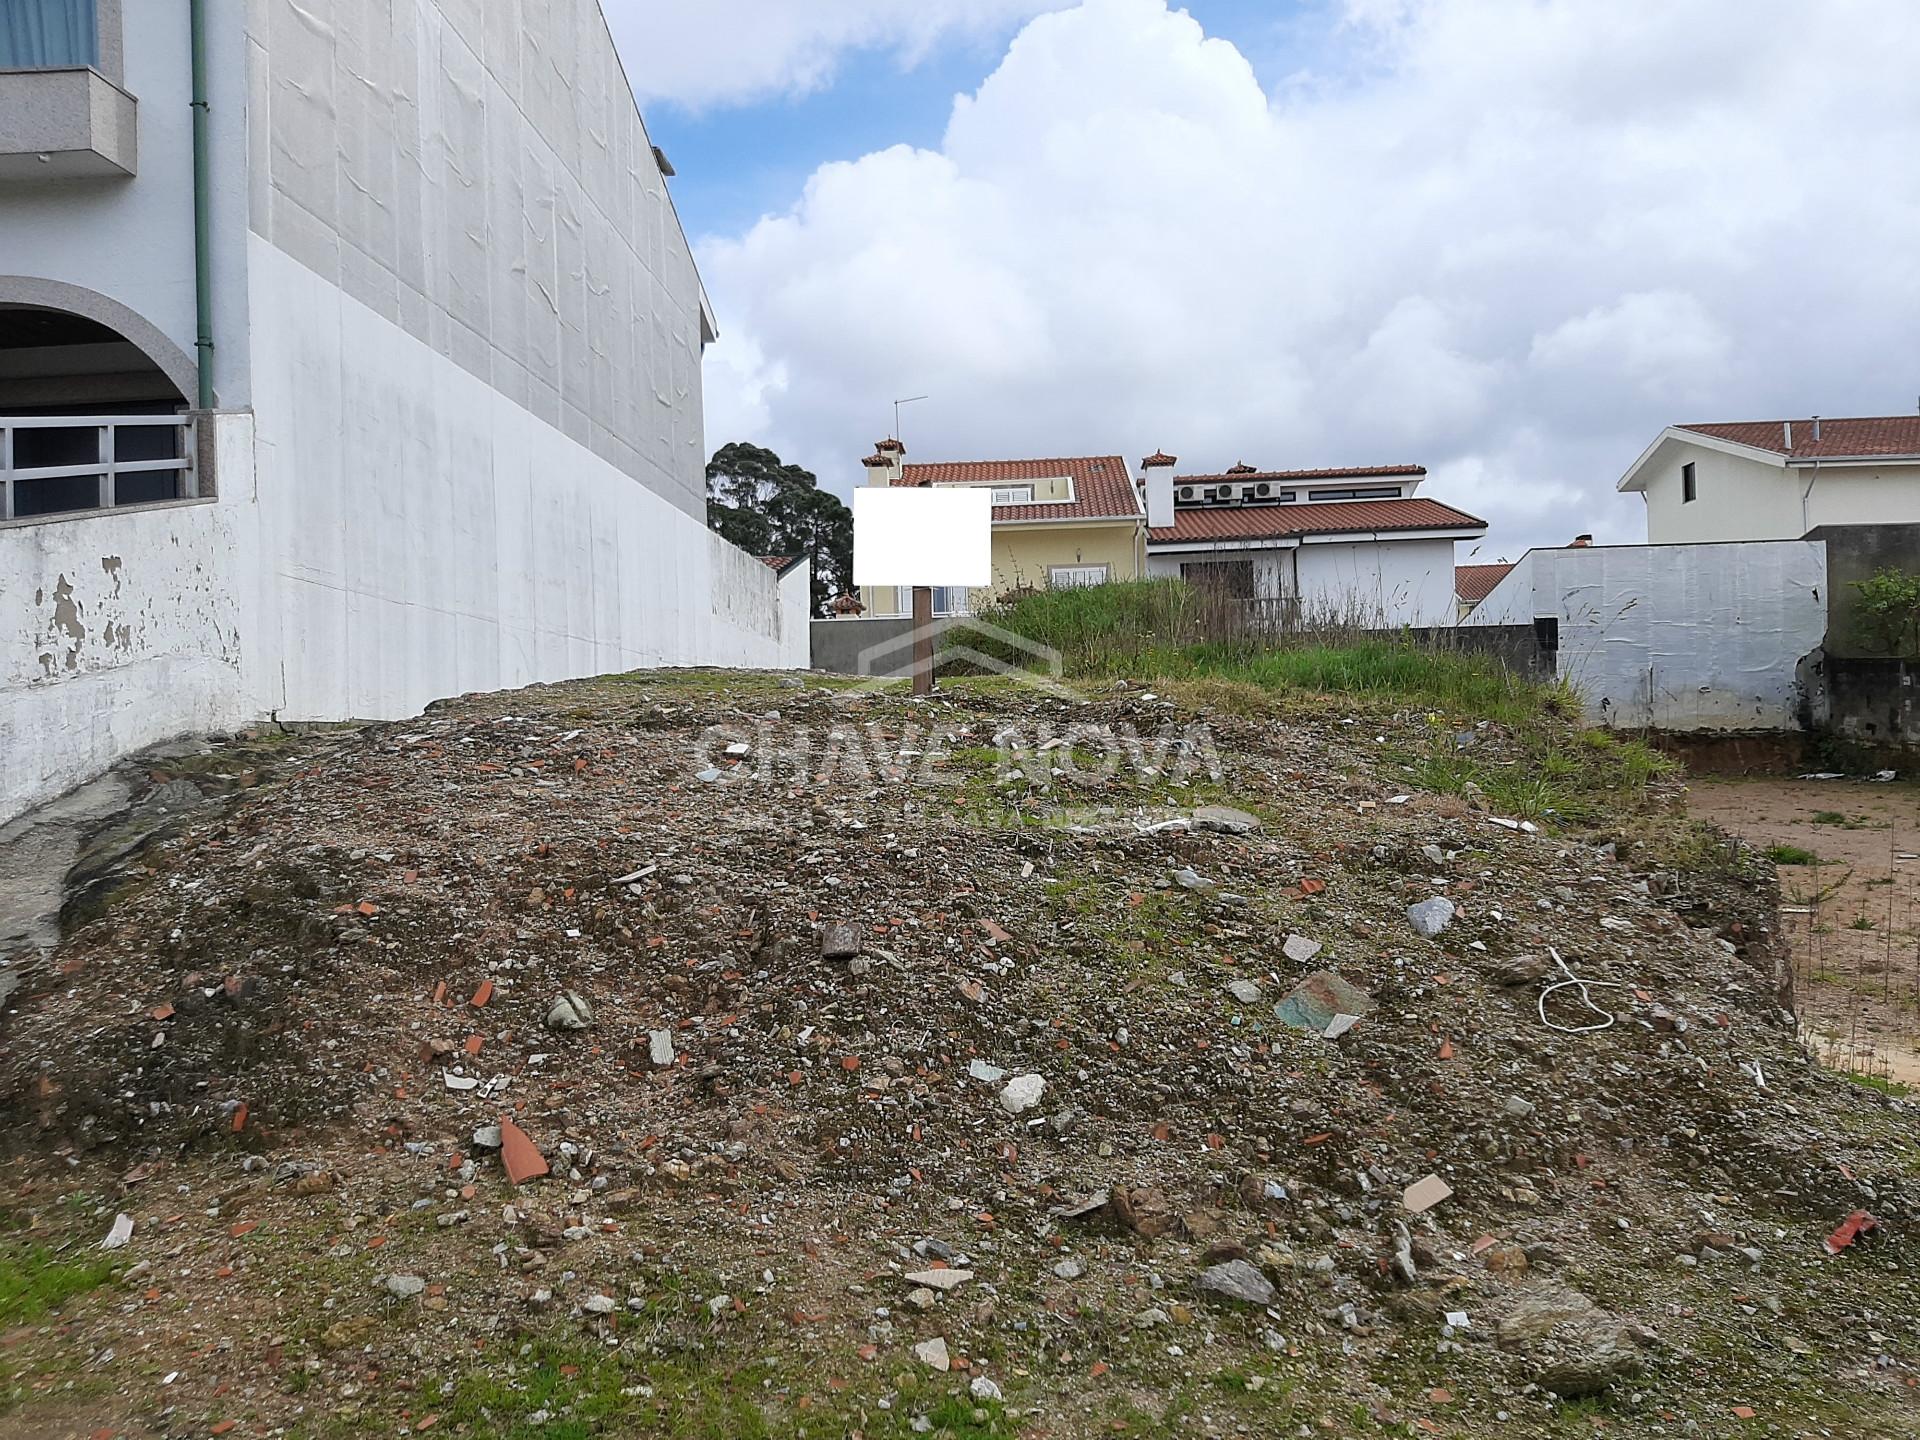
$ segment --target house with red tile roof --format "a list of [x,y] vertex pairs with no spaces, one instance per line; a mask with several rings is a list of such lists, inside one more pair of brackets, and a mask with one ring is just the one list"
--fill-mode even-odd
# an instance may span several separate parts
[[1675,425],[1662,432],[1618,482],[1619,491],[1641,495],[1646,508],[1649,544],[1666,544],[1799,539],[1823,525],[1920,523],[1920,414],[1888,417],[1798,419]]
[[1484,537],[1488,525],[1469,513],[1416,493],[1427,476],[1424,467],[1409,464],[1325,469],[1264,470],[1243,463],[1217,474],[1178,475],[1176,458],[1158,452],[1141,463],[1141,486],[1147,513],[1147,574],[1181,578],[1267,611],[1278,624],[1345,623],[1373,627],[1450,625],[1457,619],[1455,545]]
[[[1136,579],[1142,574],[1144,514],[1126,462],[1118,455],[971,462],[907,463],[905,447],[898,440],[885,440],[864,463],[869,485],[974,487],[992,490],[992,589],[985,595],[954,588],[935,589],[935,615],[966,614],[995,597],[1020,588],[1062,588]],[[911,593],[887,587],[866,587],[860,596],[870,616],[911,614]]]
[[1461,620],[1467,618],[1473,611],[1514,568],[1513,562],[1458,565],[1455,571],[1455,592]]

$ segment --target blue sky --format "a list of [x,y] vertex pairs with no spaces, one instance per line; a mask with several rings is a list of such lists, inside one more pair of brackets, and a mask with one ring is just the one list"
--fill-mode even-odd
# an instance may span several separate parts
[[[937,148],[948,122],[955,95],[974,91],[998,63],[1019,25],[1009,23],[983,35],[952,39],[909,67],[881,48],[844,55],[829,87],[800,96],[773,96],[745,105],[692,107],[671,101],[655,101],[645,110],[648,130],[677,168],[672,192],[688,234],[695,239],[744,231],[763,215],[787,210],[817,167],[900,144]],[[1270,88],[1296,69],[1321,62],[1326,22],[1324,5],[1273,0],[1193,0],[1184,7],[1212,34],[1235,42]]]

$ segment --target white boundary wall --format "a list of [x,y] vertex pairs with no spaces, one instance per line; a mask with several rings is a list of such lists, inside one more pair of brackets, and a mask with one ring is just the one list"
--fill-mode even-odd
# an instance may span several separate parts
[[272,565],[263,613],[278,623],[263,636],[259,675],[263,708],[306,719],[396,717],[443,696],[650,666],[690,664],[791,668],[808,664],[808,626],[784,624],[778,580],[764,564],[722,541],[698,521],[257,236],[250,254],[261,527]]
[[1768,542],[1537,550],[1529,552],[1474,611],[1466,625],[1524,625],[1548,618],[1558,621],[1558,676],[1581,690],[1590,721],[1619,728],[1654,728],[1677,732],[1728,730],[1796,730],[1801,728],[1798,664],[1824,643],[1827,621],[1827,567],[1824,541]]

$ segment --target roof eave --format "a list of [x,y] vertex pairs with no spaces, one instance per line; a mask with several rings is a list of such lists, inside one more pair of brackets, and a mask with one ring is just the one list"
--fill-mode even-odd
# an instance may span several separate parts
[[1617,493],[1644,493],[1648,484],[1641,475],[1661,446],[1671,441],[1689,444],[1742,458],[1757,460],[1785,469],[1790,458],[1780,452],[1730,441],[1679,426],[1668,426],[1642,453],[1616,485]]

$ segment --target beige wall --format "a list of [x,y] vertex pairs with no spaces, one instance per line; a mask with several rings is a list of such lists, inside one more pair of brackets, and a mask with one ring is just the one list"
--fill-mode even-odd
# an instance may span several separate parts
[[[1780,468],[1763,461],[1681,442],[1669,442],[1652,458],[1646,496],[1649,544],[1669,544],[1799,539],[1812,528],[1825,525],[1920,522],[1920,464]],[[1696,466],[1696,501],[1683,503],[1681,466],[1689,461]]]
[[[1107,565],[1110,581],[1134,580],[1140,577],[1141,529],[1138,521],[1125,520],[1105,523],[995,526],[992,538],[993,596],[1024,585],[1042,589],[1047,588],[1053,567]],[[883,616],[905,613],[909,601],[904,594],[896,596],[889,587],[865,587],[860,594],[869,615]],[[988,602],[988,596],[975,595],[972,602],[975,609]]]

